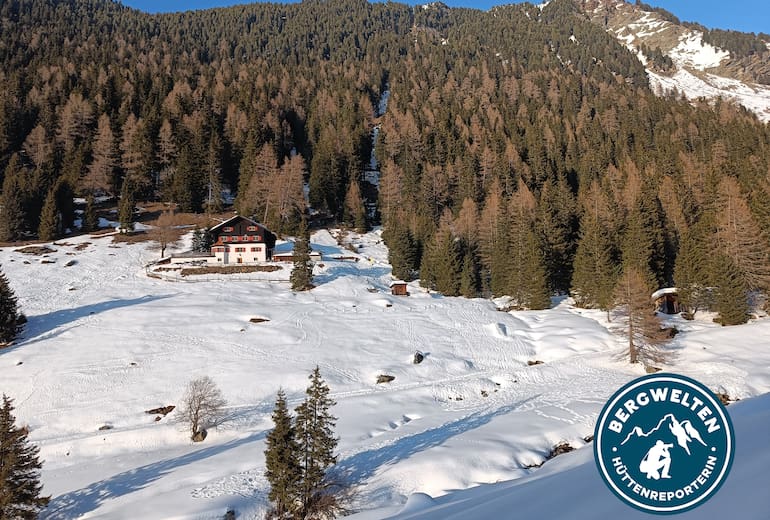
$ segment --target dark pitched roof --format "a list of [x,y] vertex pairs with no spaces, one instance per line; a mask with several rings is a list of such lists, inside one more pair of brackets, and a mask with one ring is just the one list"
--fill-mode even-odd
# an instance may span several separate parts
[[236,215],[210,228],[210,232],[216,229],[224,226],[230,223],[239,219],[246,220],[249,224],[262,227],[267,230],[265,226],[247,217],[240,215]]

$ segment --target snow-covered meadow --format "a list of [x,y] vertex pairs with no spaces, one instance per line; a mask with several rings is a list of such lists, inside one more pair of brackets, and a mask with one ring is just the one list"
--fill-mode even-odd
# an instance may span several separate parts
[[[621,357],[625,345],[601,312],[575,309],[569,299],[557,300],[551,310],[505,313],[485,299],[446,298],[410,284],[410,297],[391,296],[387,252],[378,231],[346,238],[355,253],[341,247],[328,231],[319,231],[310,240],[325,256],[315,270],[315,290],[294,294],[285,281],[241,281],[223,276],[204,281],[166,281],[148,277],[144,266],[160,254],[150,243],[113,244],[111,237],[79,237],[62,240],[46,258],[0,248],[0,262],[30,321],[17,344],[0,352],[0,390],[15,398],[17,418],[30,426],[30,438],[41,447],[45,492],[53,498],[42,518],[220,518],[231,508],[242,518],[261,518],[267,506],[263,449],[276,390],[284,388],[293,406],[302,399],[309,371],[318,364],[338,403],[339,472],[357,484],[354,507],[378,518],[394,513],[416,492],[454,504],[457,490],[519,478],[519,483],[476,488],[481,492],[524,497],[547,477],[610,501],[616,500],[595,475],[587,437],[604,402],[615,389],[644,372],[641,367],[628,365]],[[694,322],[673,321],[682,331],[669,345],[676,355],[668,370],[695,377],[713,389],[743,399],[770,391],[770,319],[759,319],[741,327],[721,328],[704,317]],[[203,374],[213,378],[229,401],[228,420],[201,444],[193,444],[173,412],[158,422],[144,410],[178,403],[188,381]],[[767,398],[732,405],[738,410],[761,414],[767,431]],[[579,450],[536,467],[559,442],[568,442]],[[536,494],[545,514],[557,503]],[[375,384],[380,373],[396,376],[390,384]],[[409,502],[439,507],[416,494]],[[420,365],[411,363],[417,350],[427,355]],[[488,518],[468,511],[457,518]],[[334,261],[335,254],[359,259]],[[249,323],[254,316],[270,321]]]

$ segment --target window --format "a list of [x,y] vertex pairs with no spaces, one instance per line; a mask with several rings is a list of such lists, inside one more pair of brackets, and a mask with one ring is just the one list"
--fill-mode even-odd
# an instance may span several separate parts
[[245,235],[242,237],[242,241],[246,242],[250,241],[250,237],[248,235]]
[[260,235],[256,235],[255,237],[254,235],[254,241],[260,242],[261,240],[262,242],[262,237]]
[[234,228],[232,227],[224,227],[223,230],[223,232],[227,233],[229,232],[233,232]]
[[231,239],[233,242],[238,242],[240,239],[240,237],[238,236],[232,236]]
[[244,247],[236,247],[235,250],[235,252],[240,253],[246,252],[246,248]]
[[257,231],[257,227],[255,226],[247,226],[247,231],[251,232],[255,232]]
[[259,252],[261,251],[261,247],[252,247],[251,250],[251,252]]

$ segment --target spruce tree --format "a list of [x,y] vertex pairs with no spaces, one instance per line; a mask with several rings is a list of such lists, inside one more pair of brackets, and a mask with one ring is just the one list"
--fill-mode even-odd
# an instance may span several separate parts
[[710,293],[708,289],[710,285],[711,275],[709,268],[710,262],[710,254],[706,232],[706,225],[701,221],[694,224],[682,233],[675,265],[674,276],[675,283],[678,289],[679,300],[686,309],[690,316],[694,316],[699,309],[710,307]]
[[95,200],[93,194],[89,194],[86,199],[86,204],[81,223],[81,230],[84,232],[90,232],[98,230],[99,226],[99,222],[97,214],[96,215]]
[[134,194],[130,184],[131,182],[127,175],[123,182],[121,190],[121,195],[119,203],[118,212],[119,226],[121,233],[133,231],[134,227],[134,218],[133,214],[134,208]]
[[299,458],[302,471],[302,478],[300,490],[301,518],[316,518],[325,512],[318,509],[333,510],[339,506],[334,499],[332,483],[328,481],[327,470],[336,463],[337,458],[334,454],[338,440],[334,435],[335,418],[328,410],[337,403],[329,396],[330,390],[320,374],[320,370],[317,366],[309,376],[310,384],[306,391],[307,396],[304,402],[296,408],[296,436],[299,447]]
[[193,232],[192,245],[192,250],[198,252],[210,252],[213,242],[211,235],[207,229],[198,228]]
[[419,256],[418,245],[415,241],[408,227],[399,222],[397,219],[393,219],[387,226],[382,235],[383,239],[388,247],[388,260],[392,267],[392,272],[393,276],[402,280],[409,281],[414,280],[414,274],[419,264]]
[[428,243],[422,258],[420,270],[420,285],[438,291],[447,296],[459,296],[461,267],[458,245],[447,220],[445,220]]
[[462,267],[460,275],[460,294],[467,298],[473,298],[477,295],[479,287],[478,264],[476,255],[471,247],[466,245],[463,249],[465,250],[463,257]]
[[716,287],[716,305],[719,315],[716,321],[725,326],[742,324],[747,322],[749,317],[748,290],[743,277],[731,258],[725,254],[717,254],[712,261],[712,274]]
[[596,217],[586,214],[583,219],[581,225],[581,237],[579,241],[575,257],[571,292],[577,306],[587,308],[598,308],[606,311],[609,319],[609,312],[613,304],[613,293],[618,275],[618,268],[612,256],[612,246],[607,232]]
[[534,198],[524,184],[520,183],[517,192],[513,195],[509,204],[510,208],[507,214],[507,235],[508,239],[506,260],[504,264],[506,272],[504,293],[511,297],[515,306],[524,309],[547,309],[550,305],[550,295],[544,257],[540,243],[535,233],[533,216],[532,211],[535,206]]
[[292,289],[296,291],[302,291],[314,288],[312,281],[312,263],[310,257],[310,241],[309,232],[305,221],[303,218],[301,225],[300,231],[295,241],[293,250],[294,264],[290,277]]
[[49,241],[54,240],[61,235],[61,216],[57,207],[55,190],[53,187],[47,194],[40,218],[40,224],[38,228],[38,239],[45,241]]
[[20,239],[25,228],[24,193],[22,184],[24,171],[18,154],[13,154],[5,170],[0,198],[0,241],[11,241]]
[[17,299],[4,273],[0,269],[0,347],[11,343],[18,335],[21,331],[23,321],[25,321],[23,317],[19,312]]
[[299,445],[296,438],[296,431],[287,407],[286,397],[283,390],[279,390],[272,416],[275,427],[267,436],[267,447],[265,451],[266,463],[266,471],[265,475],[270,485],[270,490],[268,497],[273,506],[267,518],[282,519],[291,519],[297,509],[302,478],[302,469],[299,458]]
[[48,504],[49,497],[41,496],[42,486],[40,482],[40,471],[42,464],[38,458],[39,448],[27,441],[28,431],[26,427],[19,428],[15,424],[13,401],[4,394],[0,411],[0,519],[36,519],[40,510]]

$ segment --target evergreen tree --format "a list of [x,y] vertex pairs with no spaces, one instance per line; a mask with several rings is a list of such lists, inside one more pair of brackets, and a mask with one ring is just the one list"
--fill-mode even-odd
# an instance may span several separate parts
[[574,199],[565,181],[556,183],[549,180],[543,186],[537,207],[536,228],[543,253],[545,266],[549,281],[549,286],[552,291],[567,291],[570,287],[575,251],[575,240],[574,233],[576,228]]
[[550,308],[550,292],[548,286],[547,275],[544,265],[544,260],[540,245],[534,231],[526,221],[514,226],[519,229],[512,230],[512,240],[510,252],[510,266],[508,272],[506,293],[513,298],[513,302],[517,307],[535,310]]
[[192,250],[198,252],[210,252],[213,242],[211,235],[207,229],[198,228],[193,232],[192,245]]
[[448,220],[444,219],[442,224],[428,243],[422,258],[420,270],[420,285],[438,291],[447,296],[459,296],[461,267],[458,245],[450,227]]
[[747,323],[749,316],[748,290],[743,277],[729,256],[725,254],[717,254],[712,263],[712,274],[716,287],[716,305],[719,315],[716,321],[725,326]]
[[24,170],[21,164],[18,154],[14,154],[11,158],[8,165],[5,170],[2,186],[2,195],[0,195],[0,241],[12,241],[21,238],[24,228],[25,219],[24,202],[24,195],[22,187],[22,178]]
[[0,518],[7,519],[36,519],[40,510],[48,504],[50,498],[41,496],[42,486],[40,482],[40,471],[42,464],[38,457],[39,450],[37,446],[28,443],[28,428],[19,428],[15,424],[13,401],[4,394],[0,411]]
[[665,218],[660,201],[654,188],[648,188],[652,182],[647,181],[644,188],[638,196],[628,218],[623,248],[623,267],[632,267],[642,272],[649,272],[658,288],[671,281],[673,263],[669,262],[667,251],[671,247],[667,244],[668,236],[665,226]]
[[310,257],[310,237],[305,220],[303,218],[300,230],[294,244],[293,257],[294,255],[294,265],[290,277],[292,289],[296,291],[302,291],[314,288],[312,281],[312,263]]
[[118,212],[119,226],[121,233],[125,233],[133,231],[134,227],[134,195],[133,190],[130,185],[130,180],[127,175],[122,182],[121,195],[119,203]]
[[615,304],[621,307],[622,317],[628,339],[628,354],[630,363],[642,362],[646,365],[664,362],[667,356],[659,348],[664,339],[659,320],[655,314],[651,300],[652,288],[647,274],[634,267],[626,267],[623,272],[615,289]]
[[317,366],[309,377],[310,381],[305,401],[296,408],[296,436],[299,447],[299,459],[302,472],[302,478],[300,490],[301,518],[318,518],[323,512],[318,509],[334,509],[339,505],[333,500],[332,485],[327,476],[328,469],[336,463],[337,458],[334,454],[338,440],[334,435],[335,418],[328,410],[337,403],[329,396],[330,390],[320,374],[320,370]]
[[4,273],[0,269],[0,346],[6,345],[13,341],[21,331],[23,320],[23,316],[19,313],[17,299]]
[[709,267],[711,263],[710,254],[706,232],[706,225],[702,220],[691,226],[682,233],[675,265],[674,278],[677,287],[680,302],[687,310],[690,316],[694,316],[700,308],[710,308],[710,293],[708,289],[712,276]]
[[269,500],[274,505],[267,518],[280,519],[289,519],[293,518],[298,505],[300,487],[302,480],[302,469],[299,458],[300,448],[296,438],[296,431],[287,407],[286,397],[283,390],[279,390],[272,416],[275,427],[267,436],[267,447],[265,451],[266,463],[266,471],[265,475],[270,485]]
[[56,195],[55,190],[53,187],[47,194],[40,218],[40,224],[38,228],[38,239],[45,241],[51,241],[61,236],[61,215],[58,210],[56,202]]
[[418,245],[415,241],[409,229],[397,219],[393,219],[387,226],[382,235],[383,239],[388,247],[388,260],[392,267],[392,272],[393,276],[405,281],[410,281],[414,279],[414,274],[419,264],[419,254]]
[[467,298],[471,298],[476,297],[479,289],[478,262],[474,252],[469,246],[465,246],[460,277],[460,294]]
[[90,232],[98,230],[99,226],[99,220],[96,212],[94,194],[89,194],[86,199],[86,204],[81,223],[81,230],[84,232]]
[[612,257],[612,246],[607,232],[599,221],[592,215],[586,214],[581,223],[581,236],[575,256],[571,292],[577,306],[588,308],[598,308],[606,311],[609,319],[609,312],[613,304],[613,293],[618,275],[618,268]]
[[504,293],[512,298],[515,307],[530,309],[545,309],[550,307],[550,294],[542,249],[534,229],[534,218],[532,212],[535,206],[534,198],[524,184],[520,183],[517,192],[512,196],[507,217],[507,234],[508,238],[506,262],[502,265],[506,268]]

